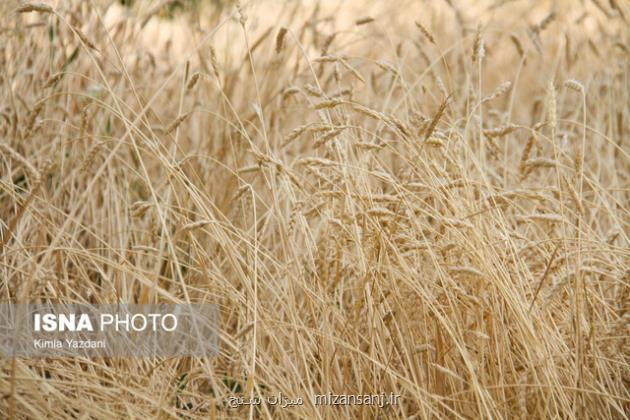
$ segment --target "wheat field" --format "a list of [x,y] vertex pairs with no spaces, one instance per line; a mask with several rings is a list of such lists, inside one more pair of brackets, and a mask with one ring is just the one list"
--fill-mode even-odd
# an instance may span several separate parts
[[[9,0],[0,3],[0,288],[3,302],[173,303],[210,301],[220,307],[219,353],[212,358],[1,358],[0,417],[13,419],[335,418],[585,418],[630,418],[630,5],[625,1],[344,1],[130,1],[74,0],[30,4]],[[400,400],[382,404],[315,404],[314,394],[398,395]],[[263,401],[278,393],[301,403],[283,408]],[[262,404],[233,404],[236,398],[263,398]]]

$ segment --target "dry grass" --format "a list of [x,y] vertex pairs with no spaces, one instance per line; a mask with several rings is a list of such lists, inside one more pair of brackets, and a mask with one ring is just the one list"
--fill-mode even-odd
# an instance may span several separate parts
[[[21,5],[9,0],[0,4],[0,288],[5,302],[215,302],[221,306],[221,349],[217,358],[149,360],[3,359],[0,376],[0,413],[13,418],[377,418],[628,418],[630,411],[630,140],[629,6],[624,1],[554,2],[555,6],[519,1],[464,7],[462,1],[353,4],[349,2],[261,2],[209,7],[162,22],[158,2],[138,2],[121,17],[104,0]],[[380,408],[364,406],[314,407],[310,395],[329,392],[353,394],[398,393],[402,404]],[[226,397],[278,394],[304,399],[304,405],[283,410],[269,405],[227,408]],[[154,45],[144,31],[164,31]]]

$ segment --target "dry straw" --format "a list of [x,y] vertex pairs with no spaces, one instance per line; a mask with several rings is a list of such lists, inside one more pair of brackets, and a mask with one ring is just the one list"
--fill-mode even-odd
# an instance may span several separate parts
[[510,39],[514,45],[519,55],[519,56],[523,57],[525,55],[525,51],[519,38],[516,34],[510,34]]
[[472,61],[475,62],[478,60],[483,60],[485,53],[485,42],[482,36],[481,31],[481,26],[478,26],[477,29],[473,45],[472,56]]
[[364,25],[369,23],[374,22],[375,19],[371,17],[367,16],[365,17],[363,17],[356,20],[355,23],[357,26]]
[[421,32],[428,41],[433,44],[436,44],[433,36],[432,35],[420,22],[416,21],[415,22],[416,27],[421,31]]
[[512,85],[511,81],[507,81],[502,83],[497,87],[493,93],[483,98],[482,101],[483,103],[492,101],[493,100],[504,95],[510,90]]
[[87,47],[96,51],[98,51],[98,49],[91,40],[89,40],[87,36],[78,28],[77,27],[73,27],[73,29],[75,33]]
[[190,115],[190,113],[186,113],[181,115],[174,120],[168,125],[164,131],[164,134],[167,135],[171,133],[177,129],[181,123],[187,119]]
[[276,39],[276,44],[275,49],[276,53],[280,53],[282,51],[284,44],[284,40],[288,30],[284,27],[281,27],[277,34]]
[[[163,303],[217,303],[220,317],[217,354],[210,359],[174,357],[161,360],[50,359],[7,358],[0,380],[0,413],[7,418],[382,418],[626,418],[630,401],[628,333],[630,278],[627,133],[630,104],[626,72],[630,12],[623,2],[553,2],[552,14],[524,2],[489,8],[461,1],[425,2],[421,15],[413,16],[399,3],[316,2],[308,7],[292,2],[201,2],[193,8],[172,8],[167,0],[145,10],[141,2],[114,6],[106,0],[88,2],[0,3],[0,268],[0,289],[8,301]],[[314,405],[312,392],[350,395],[402,395],[395,404]],[[267,397],[280,395],[305,402],[284,408]],[[261,398],[261,403],[227,407],[240,398]]]
[[62,71],[51,76],[44,85],[43,88],[45,89],[53,86],[56,84],[63,78],[64,74]]
[[54,11],[52,7],[46,4],[42,3],[26,3],[17,8],[17,12],[20,13],[36,12],[45,13],[53,13]]
[[190,78],[186,86],[187,90],[192,90],[198,81],[200,77],[200,73],[196,72]]

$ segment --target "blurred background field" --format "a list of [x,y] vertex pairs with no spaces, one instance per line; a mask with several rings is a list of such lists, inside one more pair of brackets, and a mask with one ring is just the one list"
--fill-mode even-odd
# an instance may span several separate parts
[[[36,3],[9,1],[0,3],[0,287],[3,302],[212,302],[221,305],[221,353],[214,359],[0,359],[0,413],[6,418],[628,418],[630,410],[630,38],[630,7],[626,1],[329,1],[64,1]],[[315,406],[312,395],[400,393],[401,404],[385,406]],[[267,397],[280,393],[305,403],[285,410],[267,404],[229,408],[228,396]]]

